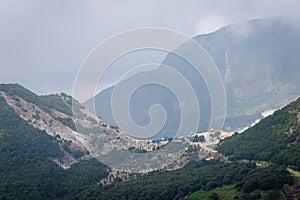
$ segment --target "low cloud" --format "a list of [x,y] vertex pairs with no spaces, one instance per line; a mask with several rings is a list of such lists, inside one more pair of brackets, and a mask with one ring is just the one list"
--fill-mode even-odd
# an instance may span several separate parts
[[287,1],[258,0],[250,1],[231,0],[227,1],[205,1],[193,0],[188,2],[184,1],[160,1],[156,0],[148,1],[131,0],[127,1],[113,0],[90,1],[82,0],[47,0],[43,1],[37,0],[26,0],[22,1],[12,0],[1,0],[0,5],[0,67],[1,71],[0,82],[18,82],[41,94],[64,91],[71,94],[74,80],[79,67],[91,49],[99,43],[112,35],[132,28],[153,26],[173,29],[190,36],[210,32],[228,24],[241,22],[249,19],[274,17],[282,15],[288,15],[292,23],[298,23],[300,18],[298,10],[299,2],[295,0]]

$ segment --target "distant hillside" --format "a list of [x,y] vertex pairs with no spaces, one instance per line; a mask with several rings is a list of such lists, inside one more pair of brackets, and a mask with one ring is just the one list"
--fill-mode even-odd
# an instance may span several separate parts
[[[300,73],[300,59],[298,55],[300,51],[300,46],[299,29],[290,25],[282,18],[276,18],[272,19],[260,19],[248,21],[240,24],[229,25],[215,32],[203,35],[196,36],[194,39],[205,48],[216,64],[220,72],[224,82],[227,96],[227,114],[224,129],[230,130],[234,130],[248,126],[257,119],[263,118],[261,113],[267,110],[278,108],[297,98],[300,94],[300,80],[298,76]],[[140,125],[144,125],[149,123],[148,110],[151,105],[156,104],[162,104],[165,108],[169,115],[161,134],[170,133],[175,133],[178,128],[178,124],[180,121],[180,106],[174,95],[163,87],[152,85],[146,85],[138,90],[133,96],[130,103],[130,110],[132,118]],[[200,103],[200,109],[201,123],[198,130],[204,131],[207,130],[210,117],[211,103],[208,89],[204,81],[201,77],[192,67],[187,61],[171,53],[166,58],[162,64],[172,67],[178,71],[190,82],[197,96]],[[111,87],[96,95],[95,100],[96,114],[109,123],[115,124],[112,116],[111,107],[111,97],[114,87]],[[89,108],[93,108],[91,100],[84,104]]]
[[297,56],[300,51],[300,29],[296,26],[292,25],[283,18],[274,18],[272,19],[261,19],[251,20],[247,22],[228,26],[210,34],[197,36],[196,39],[208,52],[217,65],[223,77],[227,95],[227,111],[228,115],[225,126],[234,128],[249,126],[251,121],[258,118],[262,118],[261,113],[267,110],[280,108],[300,96],[299,80],[300,68],[300,58]]
[[293,167],[294,168],[300,170],[300,98],[298,100],[277,111],[272,115],[260,121],[258,124],[242,133],[224,139],[217,148],[219,152],[223,153],[232,160],[240,160],[244,159],[249,160],[257,160],[270,162]]

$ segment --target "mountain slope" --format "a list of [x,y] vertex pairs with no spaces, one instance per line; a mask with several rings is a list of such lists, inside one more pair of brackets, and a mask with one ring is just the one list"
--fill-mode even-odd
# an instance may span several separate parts
[[[205,48],[216,64],[223,79],[226,91],[227,99],[227,114],[224,128],[230,130],[234,130],[248,126],[257,119],[263,118],[262,113],[268,110],[277,109],[282,106],[293,100],[300,95],[298,74],[300,73],[300,60],[298,54],[300,51],[299,29],[286,22],[283,18],[276,18],[272,19],[261,19],[248,21],[240,24],[230,25],[212,33],[196,36],[194,39]],[[140,125],[144,125],[149,123],[148,110],[151,105],[158,103],[163,105],[168,113],[168,117],[165,126],[161,132],[172,134],[177,130],[177,125],[180,120],[180,107],[175,96],[163,87],[154,86],[150,84],[143,87],[136,91],[131,100],[130,105],[130,110],[132,118]],[[207,130],[210,118],[211,102],[209,92],[204,80],[193,68],[187,61],[170,52],[162,64],[172,67],[185,77],[190,83],[195,91],[200,104],[200,109],[201,123],[199,127],[199,131],[203,131]],[[95,96],[95,113],[103,119],[113,124],[114,122],[110,106],[111,98],[114,87],[110,87]],[[89,108],[93,108],[91,99],[84,104]],[[173,77],[165,77],[170,79]]]
[[276,18],[274,19],[254,20],[244,23],[225,27],[216,32],[209,35],[200,35],[195,38],[208,52],[216,63],[221,72],[225,84],[228,101],[228,124],[239,123],[238,119],[244,116],[250,119],[257,116],[266,110],[278,108],[297,98],[300,95],[299,86],[300,60],[297,55],[300,50],[299,45],[300,43],[298,27],[288,23],[284,18]]
[[[0,199],[52,199],[69,195],[80,192],[85,188],[98,182],[102,178],[107,177],[107,168],[94,159],[86,161],[82,161],[66,171],[53,162],[54,159],[59,159],[65,157],[65,152],[59,147],[63,144],[55,138],[49,135],[45,131],[35,128],[19,116],[15,112],[6,102],[2,94],[0,97],[0,128],[1,132],[0,141]],[[15,88],[10,85],[6,85],[4,90],[1,84],[1,91],[7,91],[8,88]],[[22,90],[29,95],[27,99],[32,95],[26,90]],[[15,86],[19,89],[23,88]],[[9,93],[12,94],[11,90]]]
[[[135,146],[137,141],[136,141],[119,131],[117,127],[110,126],[95,116],[77,101],[72,98],[72,97],[62,93],[44,96],[38,96],[30,91],[17,84],[0,84],[0,96],[5,99],[6,104],[12,108],[15,112],[18,115],[30,125],[40,130],[44,130],[49,135],[56,138],[60,143],[60,148],[64,153],[64,157],[52,160],[64,168],[67,168],[80,160],[89,159],[98,155],[106,154],[113,150],[118,148],[127,150],[129,146]],[[101,145],[92,145],[96,141]]]
[[225,139],[218,147],[218,151],[224,154],[233,160],[239,160],[243,159],[252,160],[259,160],[271,162],[283,165],[288,165],[300,170],[300,144],[299,140],[300,134],[300,98],[287,106],[277,111],[272,115],[264,119],[253,127],[240,134],[236,134],[233,136]]

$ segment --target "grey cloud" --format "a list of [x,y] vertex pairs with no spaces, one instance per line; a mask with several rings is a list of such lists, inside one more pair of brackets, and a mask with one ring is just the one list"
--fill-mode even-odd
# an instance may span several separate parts
[[73,84],[78,68],[93,47],[110,36],[126,30],[139,27],[152,26],[173,29],[191,36],[211,31],[231,23],[236,23],[255,18],[289,15],[291,21],[298,22],[298,12],[299,4],[297,0],[285,1],[259,0],[249,1],[232,0],[224,1],[206,1],[202,0],[180,1],[169,0],[163,1],[156,0],[150,1],[130,0],[126,1],[116,0],[43,0],[26,0],[22,1],[12,0],[1,0],[0,5],[0,78],[0,82],[18,82],[41,94],[64,91],[71,94]]

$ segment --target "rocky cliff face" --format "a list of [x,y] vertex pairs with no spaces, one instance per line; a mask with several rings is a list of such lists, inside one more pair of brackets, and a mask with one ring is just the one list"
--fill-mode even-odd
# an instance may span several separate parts
[[[31,125],[37,129],[46,131],[46,133],[53,137],[56,137],[60,143],[60,147],[64,154],[63,158],[53,158],[53,161],[59,165],[64,168],[69,168],[73,164],[77,162],[82,159],[90,159],[90,154],[87,148],[83,143],[84,139],[85,141],[87,137],[73,130],[68,126],[64,125],[59,119],[73,119],[65,114],[56,110],[53,108],[49,113],[45,111],[33,103],[29,102],[18,96],[9,95],[2,91],[0,94],[6,101],[8,105],[12,107],[19,116],[26,121]],[[78,151],[82,152],[80,156],[76,156],[73,152]],[[61,98],[65,98],[62,95]]]
[[[52,158],[54,162],[64,168],[68,168],[73,164],[85,159],[89,159],[95,156],[92,147],[88,144],[89,139],[95,131],[101,132],[103,136],[106,132],[112,140],[117,137],[121,138],[121,134],[117,132],[117,130],[111,127],[97,117],[95,116],[77,102],[81,116],[73,116],[71,112],[69,112],[72,108],[72,97],[62,93],[54,95],[56,100],[52,102],[53,106],[47,106],[39,101],[38,102],[39,96],[35,96],[31,99],[24,94],[27,90],[17,85],[9,87],[14,88],[19,88],[17,89],[23,92],[13,92],[13,89],[8,90],[6,85],[1,85],[0,90],[0,96],[4,98],[7,104],[24,120],[34,127],[40,130],[44,130],[49,135],[56,138],[59,142],[59,145],[65,156],[58,158]],[[54,105],[57,100],[65,106],[65,111]],[[76,125],[80,125],[79,130],[77,130]],[[80,130],[85,130],[84,132],[80,132]],[[43,99],[48,98],[44,96]],[[121,146],[121,143],[117,145]]]

